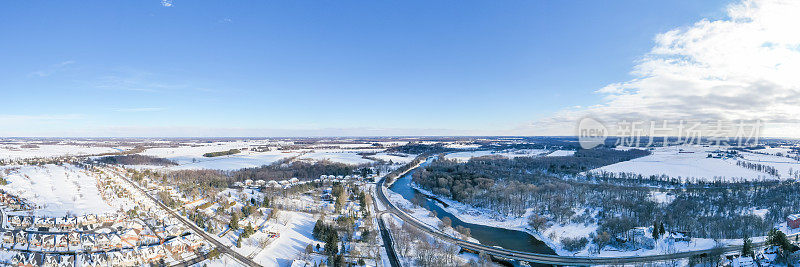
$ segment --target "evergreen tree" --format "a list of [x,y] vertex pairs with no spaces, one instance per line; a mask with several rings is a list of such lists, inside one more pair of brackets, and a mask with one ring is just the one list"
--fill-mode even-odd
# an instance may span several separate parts
[[270,201],[270,199],[266,196],[265,195],[262,203],[263,208],[264,207],[269,207]]
[[783,252],[791,252],[793,246],[784,233],[774,228],[768,232],[767,240],[767,244],[774,246],[778,246]]
[[238,223],[239,219],[237,214],[235,213],[233,213],[231,217],[231,219],[229,223],[229,228],[232,230],[238,230]]
[[742,255],[753,257],[754,255],[754,253],[752,241],[749,236],[745,236],[743,243],[742,251]]
[[362,190],[359,195],[359,204],[362,210],[367,210],[368,208],[366,204],[366,197],[364,192]]
[[245,227],[243,232],[241,236],[244,238],[247,238],[251,236],[255,232],[254,228],[253,228],[251,223],[247,223],[249,224]]
[[660,234],[659,228],[657,223],[654,221],[653,225],[652,234],[653,239],[656,240],[659,238]]
[[343,256],[339,254],[334,257],[335,260],[334,265],[336,267],[342,267],[346,266],[345,261]]
[[313,229],[312,234],[315,239],[317,239],[321,240],[323,236],[322,234],[322,230],[323,232],[325,226],[322,220],[323,219],[318,219]]
[[325,249],[325,253],[328,255],[334,255],[338,253],[339,252],[338,245],[339,240],[338,235],[335,231],[327,231],[326,241],[324,249]]
[[665,228],[663,223],[664,222],[660,223],[659,232],[660,235],[662,235],[666,234]]

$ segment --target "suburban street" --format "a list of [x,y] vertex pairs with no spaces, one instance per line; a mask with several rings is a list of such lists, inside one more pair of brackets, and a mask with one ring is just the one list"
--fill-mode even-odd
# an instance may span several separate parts
[[129,183],[143,194],[149,198],[171,215],[179,220],[196,233],[215,246],[222,253],[227,254],[243,265],[250,266],[261,266],[252,260],[229,248],[214,238],[202,229],[198,227],[192,222],[176,213],[154,197],[149,194],[135,183],[122,175],[117,175]]

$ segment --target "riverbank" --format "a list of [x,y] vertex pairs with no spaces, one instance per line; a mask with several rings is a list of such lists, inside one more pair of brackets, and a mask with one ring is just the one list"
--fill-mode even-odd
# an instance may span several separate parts
[[[691,238],[686,241],[674,241],[681,240],[682,235],[677,233],[667,233],[658,240],[654,240],[651,249],[622,250],[606,246],[603,250],[597,251],[591,242],[581,250],[573,252],[567,250],[558,242],[564,238],[575,238],[585,237],[589,240],[589,235],[597,230],[598,226],[594,223],[590,224],[580,224],[554,225],[547,228],[543,233],[530,228],[527,223],[526,218],[531,215],[530,210],[520,217],[512,216],[504,216],[492,210],[473,207],[469,205],[436,195],[412,183],[411,186],[420,193],[434,199],[439,203],[446,203],[446,205],[439,204],[441,208],[464,222],[493,227],[526,232],[545,243],[559,255],[566,256],[617,257],[626,256],[645,256],[703,250],[726,246],[739,246],[743,244],[743,239],[722,239],[716,240],[708,238]],[[800,229],[794,230],[787,228],[785,224],[775,226],[788,235],[800,234]],[[752,237],[754,243],[766,241],[766,236]],[[649,229],[644,236],[650,236]]]
[[422,194],[435,200],[441,208],[448,212],[460,220],[468,223],[524,232],[545,243],[550,248],[554,250],[559,255],[573,255],[562,249],[560,245],[555,243],[551,239],[544,236],[540,233],[528,227],[526,219],[529,215],[530,211],[522,217],[504,216],[492,210],[478,208],[459,202],[436,195],[429,191],[421,188],[416,184],[412,182],[410,186]]
[[386,188],[391,188],[392,186],[396,181],[412,171],[415,170],[423,164],[430,162],[430,158],[424,160],[420,160],[426,156],[419,156],[412,161],[412,162],[416,161],[416,163],[411,167],[409,167],[405,170],[400,173],[392,175],[392,174],[386,176],[395,176],[391,179],[387,179],[386,183],[385,184]]
[[419,206],[415,205],[403,197],[402,195],[391,190],[386,190],[385,193],[390,202],[400,209],[424,224],[438,230],[451,236],[463,239],[471,242],[480,243],[477,239],[470,237],[466,237],[456,231],[451,227],[443,227],[443,222],[429,210]]

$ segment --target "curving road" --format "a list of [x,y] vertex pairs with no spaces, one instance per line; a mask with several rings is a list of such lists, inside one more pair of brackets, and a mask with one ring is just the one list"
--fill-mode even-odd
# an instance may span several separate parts
[[[388,232],[387,228],[383,219],[383,214],[385,214],[385,211],[381,211],[378,207],[378,202],[372,201],[374,209],[375,217],[377,221],[379,230],[384,247],[387,253],[387,257],[389,261],[391,267],[400,267],[402,266],[399,261],[391,238],[391,234]],[[376,183],[375,190],[380,190]]]
[[[591,257],[565,256],[533,253],[510,250],[496,247],[487,246],[453,237],[419,221],[398,208],[386,197],[384,190],[388,190],[384,184],[385,180],[383,179],[377,183],[376,191],[378,196],[377,199],[383,202],[387,208],[387,212],[391,212],[399,217],[405,222],[431,235],[458,245],[464,248],[485,253],[503,258],[537,263],[559,265],[610,265],[630,263],[639,263],[660,261],[680,259],[698,255],[710,254],[716,251],[730,252],[741,250],[742,246],[726,246],[726,247],[667,254],[644,256],[604,257]],[[766,242],[754,242],[754,246],[764,246]]]

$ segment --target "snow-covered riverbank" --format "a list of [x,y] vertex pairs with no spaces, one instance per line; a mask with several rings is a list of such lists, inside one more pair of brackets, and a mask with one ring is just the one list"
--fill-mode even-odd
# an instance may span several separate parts
[[[608,246],[599,251],[593,250],[594,245],[590,243],[581,250],[573,252],[566,250],[560,242],[564,238],[578,238],[585,237],[589,240],[589,235],[597,231],[598,225],[594,223],[581,224],[577,223],[572,223],[564,225],[552,225],[542,232],[536,231],[528,225],[527,218],[532,214],[531,209],[522,216],[504,215],[492,210],[475,207],[446,198],[438,196],[412,183],[412,187],[421,193],[438,200],[447,205],[436,204],[460,220],[468,223],[487,226],[527,232],[553,249],[558,255],[573,256],[611,257],[628,256],[642,256],[710,249],[720,246],[742,245],[742,239],[722,239],[716,240],[708,238],[692,238],[685,241],[675,241],[684,239],[666,238],[669,236],[680,237],[680,234],[669,233],[654,241],[651,249],[642,248],[635,250],[621,250]],[[783,225],[776,226],[788,235],[798,234],[800,231],[790,230]],[[765,236],[751,238],[755,242],[765,241]],[[650,237],[649,229],[644,236]]]
[[560,250],[560,246],[549,239],[544,237],[539,232],[529,228],[525,218],[531,214],[527,214],[523,217],[505,216],[491,210],[473,207],[469,205],[438,196],[427,190],[420,188],[417,184],[413,183],[410,185],[421,193],[446,204],[436,203],[443,209],[464,222],[474,224],[525,232],[531,235],[535,238],[543,242],[550,248],[555,250],[558,255],[567,255]]
[[[386,190],[386,196],[394,205],[416,219],[420,222],[445,233],[451,236],[462,238],[464,237],[451,227],[443,227],[443,222],[430,211],[422,207],[415,205],[406,199],[401,195],[391,190]],[[465,239],[471,242],[480,243],[479,241],[471,237]]]

